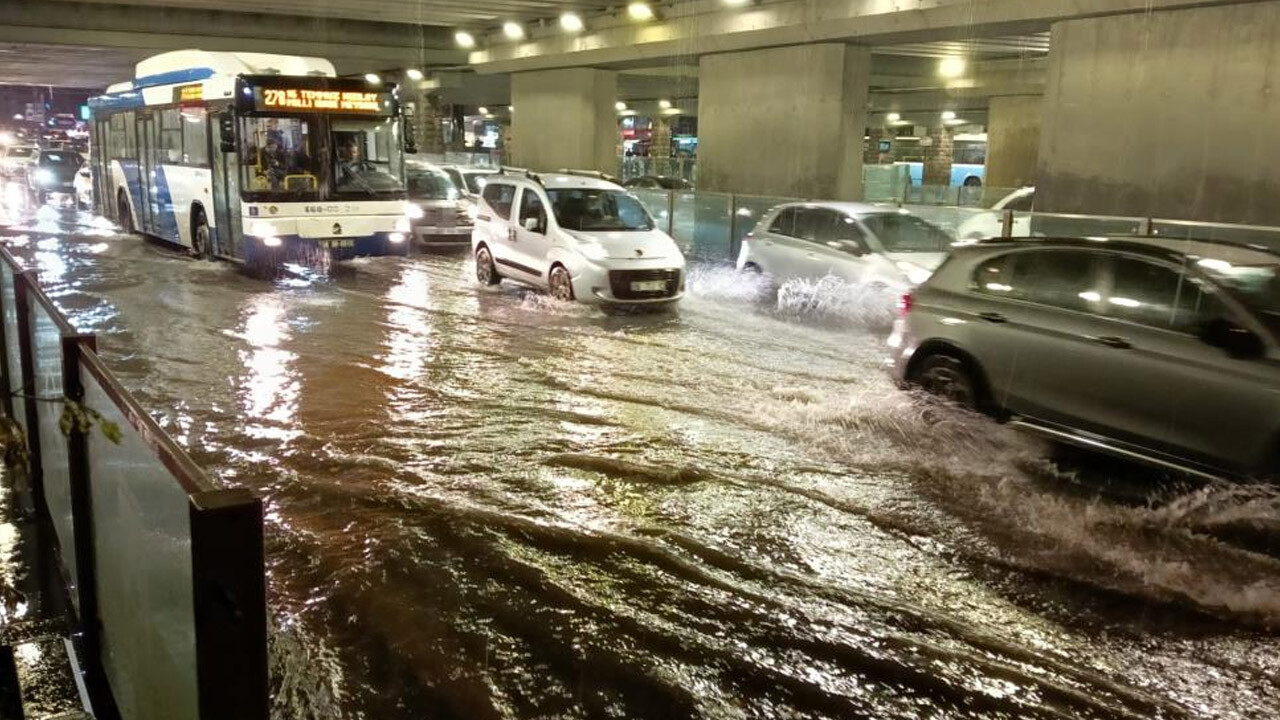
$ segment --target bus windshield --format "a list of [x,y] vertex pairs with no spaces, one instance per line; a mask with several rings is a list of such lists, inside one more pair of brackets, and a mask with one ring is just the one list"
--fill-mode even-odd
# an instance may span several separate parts
[[402,159],[398,139],[399,124],[388,118],[379,120],[332,120],[332,133],[335,152],[333,171],[336,192],[340,194],[376,194],[404,192]]
[[244,189],[249,192],[279,194],[288,199],[315,199],[322,182],[323,163],[319,160],[326,150],[318,145],[315,121],[297,117],[242,117],[240,164]]

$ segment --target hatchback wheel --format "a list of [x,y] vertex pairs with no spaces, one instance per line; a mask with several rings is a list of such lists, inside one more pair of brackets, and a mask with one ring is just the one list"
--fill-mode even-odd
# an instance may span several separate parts
[[976,385],[973,375],[961,360],[947,355],[934,355],[925,359],[915,374],[914,381],[928,392],[958,405],[975,410],[979,409]]
[[487,247],[482,246],[476,250],[475,256],[476,268],[476,277],[478,282],[483,285],[490,286],[497,285],[501,280],[493,260],[491,253]]
[[551,293],[557,300],[566,301],[570,301],[574,300],[574,294],[570,275],[567,269],[561,265],[557,265],[550,271],[549,284]]

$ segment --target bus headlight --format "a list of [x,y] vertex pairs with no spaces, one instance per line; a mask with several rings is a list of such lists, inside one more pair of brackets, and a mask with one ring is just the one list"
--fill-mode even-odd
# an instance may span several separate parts
[[411,224],[408,218],[400,218],[395,223],[394,228],[395,232],[404,233],[411,231]]
[[412,203],[406,203],[404,210],[404,216],[411,220],[422,219],[425,215],[425,211],[419,206]]
[[277,234],[276,229],[271,223],[261,220],[251,221],[248,227],[248,233],[251,235],[265,238],[269,236],[274,236]]
[[404,241],[406,237],[404,233],[398,232],[394,232],[389,234],[388,238],[391,243],[400,243]]
[[269,247],[278,247],[283,243],[279,237],[272,235],[268,235],[261,238],[264,246]]

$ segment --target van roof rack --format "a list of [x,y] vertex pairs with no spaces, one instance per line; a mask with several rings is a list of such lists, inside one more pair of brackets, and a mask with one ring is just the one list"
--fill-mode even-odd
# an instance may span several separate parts
[[541,179],[539,175],[526,168],[522,168],[510,166],[499,166],[497,173],[501,175],[523,176],[542,185]]
[[617,178],[601,171],[581,169],[571,169],[563,168],[555,171],[560,174],[594,178],[604,180],[610,182],[617,182]]

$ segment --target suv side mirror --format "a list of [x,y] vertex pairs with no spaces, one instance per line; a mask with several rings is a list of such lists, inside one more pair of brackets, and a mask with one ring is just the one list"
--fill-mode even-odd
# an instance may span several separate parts
[[219,139],[220,143],[220,151],[224,153],[230,153],[235,152],[235,127],[233,114],[229,111],[223,111],[218,116]]
[[1223,349],[1230,357],[1237,359],[1252,359],[1260,357],[1265,353],[1265,347],[1260,337],[1253,332],[1240,326],[1228,319],[1219,317],[1209,320],[1202,325],[1198,334],[1199,339],[1209,345]]

